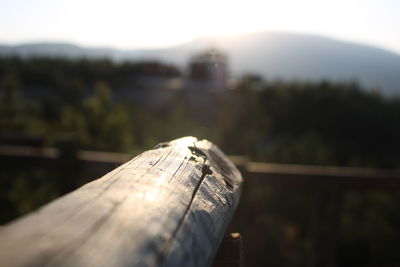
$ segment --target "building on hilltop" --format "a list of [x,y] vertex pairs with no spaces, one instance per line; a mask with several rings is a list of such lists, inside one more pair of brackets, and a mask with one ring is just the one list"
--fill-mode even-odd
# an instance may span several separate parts
[[228,88],[228,72],[227,57],[221,52],[215,49],[210,49],[210,50],[196,55],[192,57],[189,66],[189,72],[188,77],[186,82],[186,86],[189,90],[193,90],[213,92],[225,92]]

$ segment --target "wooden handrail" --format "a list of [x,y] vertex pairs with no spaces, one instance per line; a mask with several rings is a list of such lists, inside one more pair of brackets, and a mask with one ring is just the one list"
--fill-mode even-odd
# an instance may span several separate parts
[[50,203],[38,210],[7,225],[0,230],[0,266],[6,266],[205,266],[210,265],[239,200],[242,182],[241,174],[219,149],[209,141],[197,139],[193,137],[187,137],[161,144],[143,153],[99,179],[87,184],[75,191]]
[[[400,170],[364,168],[329,166],[303,165],[256,162],[252,162],[247,156],[231,155],[227,155],[228,159],[237,166],[244,175],[251,180],[257,180],[263,184],[293,186],[308,185],[334,179],[340,181],[344,188],[352,190],[369,190],[400,191]],[[0,145],[0,157],[23,158],[44,160],[41,163],[48,164],[45,160],[58,160],[62,152],[54,148],[37,147],[13,145]],[[112,168],[116,164],[120,164],[126,161],[130,158],[130,154],[108,152],[77,150],[75,155],[77,160],[87,163],[98,163],[97,170]],[[92,171],[93,166],[88,165],[87,168]]]

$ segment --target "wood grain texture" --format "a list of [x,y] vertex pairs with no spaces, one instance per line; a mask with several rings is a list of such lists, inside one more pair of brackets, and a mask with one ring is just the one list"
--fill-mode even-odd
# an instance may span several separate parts
[[223,236],[226,228],[238,203],[241,189],[242,179],[241,174],[216,146],[205,140],[199,140],[193,137],[186,137],[162,144],[143,153],[99,179],[94,181],[26,216],[8,225],[0,230],[0,266],[210,266]]

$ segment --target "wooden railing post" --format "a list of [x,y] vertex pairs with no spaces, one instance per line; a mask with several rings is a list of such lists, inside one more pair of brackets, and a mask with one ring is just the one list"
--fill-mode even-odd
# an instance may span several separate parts
[[241,191],[242,177],[235,167],[216,146],[205,140],[199,140],[193,137],[187,137],[158,145],[153,149],[143,153],[99,179],[85,185],[77,190],[6,226],[0,230],[0,266],[210,266],[229,222],[238,203]]

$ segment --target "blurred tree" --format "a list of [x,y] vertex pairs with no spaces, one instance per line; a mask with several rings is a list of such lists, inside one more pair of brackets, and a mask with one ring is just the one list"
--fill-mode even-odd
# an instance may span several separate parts
[[67,130],[73,131],[78,133],[79,138],[84,146],[97,150],[116,151],[128,151],[132,149],[135,141],[135,137],[132,128],[132,122],[129,116],[129,109],[123,104],[117,104],[113,103],[112,98],[111,91],[107,84],[103,82],[99,82],[95,84],[95,94],[91,97],[83,101],[82,106],[78,108],[68,106],[63,109],[63,122]]
[[19,80],[14,70],[10,70],[1,80],[0,99],[0,112],[1,116],[0,123],[0,128],[5,129],[9,131],[22,131],[24,127],[24,103],[21,94],[21,89]]

